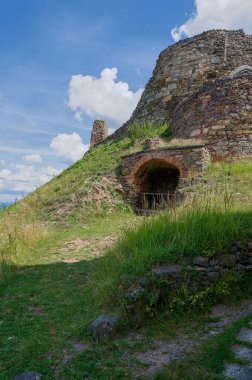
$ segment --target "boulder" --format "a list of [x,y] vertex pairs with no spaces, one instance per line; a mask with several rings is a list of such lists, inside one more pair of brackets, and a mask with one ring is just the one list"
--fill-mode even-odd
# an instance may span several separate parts
[[93,321],[88,327],[88,331],[91,332],[92,336],[95,340],[100,340],[102,339],[111,337],[115,332],[119,324],[119,318],[116,316],[106,316],[102,315],[104,316],[100,316]]

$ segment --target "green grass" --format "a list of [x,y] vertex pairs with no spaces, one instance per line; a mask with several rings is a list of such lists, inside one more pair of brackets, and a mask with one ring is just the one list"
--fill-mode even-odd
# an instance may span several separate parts
[[193,380],[197,379],[204,380],[224,380],[222,373],[225,363],[233,363],[238,362],[231,350],[231,346],[237,343],[237,335],[242,327],[247,327],[247,323],[252,319],[252,312],[245,317],[229,326],[224,332],[208,340],[196,353],[192,354],[185,360],[171,363],[170,365],[154,378],[157,380]]
[[232,244],[244,237],[252,235],[252,168],[251,161],[244,161],[231,165],[222,163],[211,166],[206,175],[211,185],[195,190],[179,208],[167,211],[160,215],[147,219],[139,226],[127,230],[117,246],[108,252],[100,261],[93,276],[96,287],[97,297],[100,301],[114,299],[117,305],[121,298],[121,284],[130,285],[136,280],[151,272],[152,267],[164,263],[187,263],[193,256],[200,255],[215,257],[231,248]]
[[[149,336],[166,338],[178,331],[185,316],[174,317],[169,313],[158,313],[154,319],[145,321],[140,330],[147,337],[133,348],[128,344],[126,327],[114,341],[95,344],[86,333],[86,325],[98,315],[109,310],[116,314],[121,303],[121,286],[130,284],[140,277],[149,273],[154,265],[169,262],[187,262],[192,256],[200,254],[215,256],[228,249],[234,242],[252,234],[252,160],[230,164],[221,163],[210,166],[205,176],[207,183],[195,185],[188,189],[189,199],[181,207],[151,218],[135,216],[116,192],[114,187],[109,185],[103,188],[109,199],[96,211],[96,202],[89,195],[94,183],[100,184],[103,176],[108,176],[115,171],[120,175],[120,155],[142,149],[143,140],[147,137],[158,134],[168,138],[166,127],[157,130],[152,126],[144,128],[140,137],[133,131],[131,137],[97,147],[55,179],[38,190],[8,212],[3,212],[5,226],[10,227],[11,236],[22,236],[16,240],[11,238],[5,245],[0,240],[0,251],[9,252],[9,247],[14,247],[11,259],[12,272],[1,285],[0,321],[1,339],[1,380],[8,380],[18,373],[30,370],[41,372],[44,380],[59,379],[82,379],[86,377],[90,380],[130,379],[129,366],[121,357],[126,351],[135,365],[134,350],[142,350],[149,346]],[[73,353],[72,341],[86,343],[90,346],[87,351],[77,356],[65,366],[61,366],[65,353]],[[102,242],[106,237],[120,236],[119,242],[110,249],[101,249]],[[194,321],[187,316],[187,328],[200,326],[200,317],[195,314]],[[81,261],[74,264],[64,264],[63,259],[76,258]],[[86,242],[79,250],[75,244],[77,238]],[[21,215],[24,203],[33,212]],[[44,227],[48,230],[46,235],[40,234]]]
[[[82,379],[85,374],[94,379],[109,379],[113,370],[117,374],[114,379],[120,379],[126,363],[117,364],[123,349],[123,340],[120,350],[116,350],[116,343],[112,343],[107,346],[97,346],[92,343],[85,332],[86,325],[101,312],[95,306],[93,290],[88,283],[88,276],[95,266],[99,256],[95,256],[92,251],[104,237],[116,237],[122,227],[134,221],[136,217],[131,214],[120,214],[91,220],[88,225],[78,226],[72,226],[66,230],[57,230],[35,246],[30,251],[16,266],[12,276],[0,287],[1,295],[0,311],[1,349],[1,361],[0,379],[8,380],[18,373],[28,370],[35,370],[44,374],[43,379]],[[90,343],[90,350],[76,359],[68,366],[56,370],[50,367],[54,365],[60,366],[66,350],[70,353],[74,352],[71,341],[86,342]],[[77,238],[88,242],[81,250],[77,250],[67,244]],[[79,258],[81,262],[74,264],[64,264],[63,259],[72,258]]]
[[[29,203],[37,212],[40,217],[48,220],[49,217],[54,220],[68,220],[74,217],[77,222],[85,220],[90,215],[98,214],[104,212],[118,211],[128,209],[120,194],[115,191],[115,186],[111,185],[107,185],[102,182],[103,177],[107,177],[116,173],[120,176],[121,156],[140,150],[144,149],[143,142],[148,137],[159,136],[169,140],[170,130],[167,125],[161,126],[157,126],[150,124],[142,125],[134,125],[131,127],[129,137],[106,143],[91,149],[85,154],[83,158],[75,163],[50,182],[38,189],[26,198]],[[99,205],[93,195],[97,191],[93,187],[94,184],[99,186],[101,184],[107,198]]]
[[166,124],[159,126],[157,126],[153,124],[143,124],[141,125],[137,124],[133,124],[129,126],[128,131],[128,136],[131,141],[132,145],[138,144],[151,137],[157,136],[165,140],[170,140],[171,138],[171,131],[168,125]]

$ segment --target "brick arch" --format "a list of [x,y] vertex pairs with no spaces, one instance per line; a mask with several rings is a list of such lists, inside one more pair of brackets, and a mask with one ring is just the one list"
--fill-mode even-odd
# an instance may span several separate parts
[[136,178],[138,172],[145,163],[154,159],[159,160],[165,162],[174,166],[178,169],[180,173],[180,177],[185,178],[187,177],[188,173],[188,171],[186,167],[182,161],[177,158],[173,156],[168,156],[166,153],[162,152],[158,152],[156,153],[148,153],[141,157],[140,159],[135,165],[132,169],[131,176],[132,182],[135,182],[135,176]]
[[244,65],[240,66],[234,70],[230,73],[230,78],[232,79],[236,78],[240,76],[242,76],[242,74],[248,74],[252,75],[252,66],[247,65]]

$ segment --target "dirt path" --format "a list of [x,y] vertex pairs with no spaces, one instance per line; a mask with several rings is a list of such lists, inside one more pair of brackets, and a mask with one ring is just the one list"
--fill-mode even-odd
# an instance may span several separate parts
[[232,347],[232,350],[237,361],[242,361],[243,364],[234,363],[230,363],[226,364],[223,373],[223,375],[231,379],[236,380],[252,380],[252,349],[249,347],[252,343],[252,319],[246,328],[241,329],[236,339],[241,343]]
[[147,367],[140,370],[133,370],[133,378],[141,377],[142,378],[150,379],[166,365],[175,360],[180,360],[186,357],[186,354],[193,351],[211,336],[222,332],[227,325],[245,316],[252,311],[252,298],[242,302],[239,304],[234,306],[218,305],[213,308],[210,317],[215,317],[220,319],[216,322],[210,322],[206,323],[205,330],[193,335],[195,336],[187,335],[181,335],[173,339],[165,341],[158,340],[154,341],[154,348],[145,352],[139,352],[135,354],[136,359]]

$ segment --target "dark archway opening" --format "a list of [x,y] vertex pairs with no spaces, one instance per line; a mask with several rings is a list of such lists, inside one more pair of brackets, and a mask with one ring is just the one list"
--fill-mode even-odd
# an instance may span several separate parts
[[176,191],[177,187],[179,183],[180,173],[179,169],[174,165],[164,160],[160,159],[151,159],[142,165],[138,171],[135,176],[135,183],[139,189],[138,196],[137,207],[140,209],[161,209],[166,207],[174,203]]

